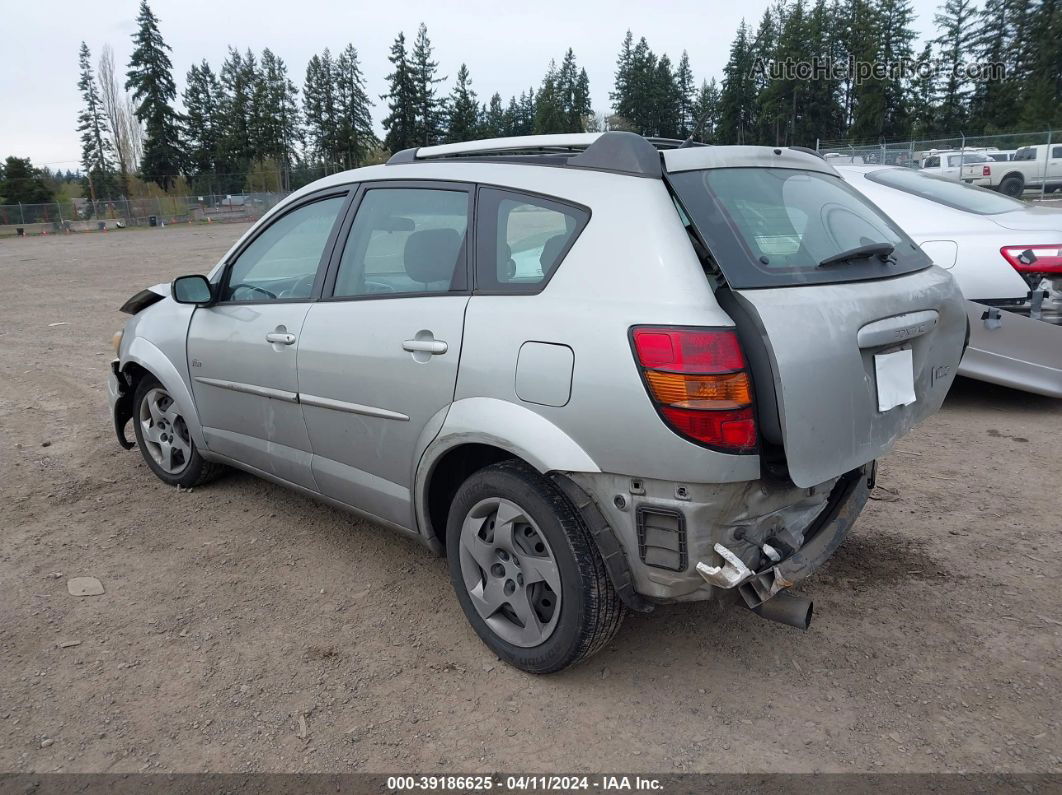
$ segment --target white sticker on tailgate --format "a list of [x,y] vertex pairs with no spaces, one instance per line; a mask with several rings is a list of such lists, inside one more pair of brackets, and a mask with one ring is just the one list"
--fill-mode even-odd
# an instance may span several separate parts
[[914,386],[913,357],[910,348],[889,353],[874,355],[877,390],[878,410],[884,412],[901,405],[909,405],[916,401]]

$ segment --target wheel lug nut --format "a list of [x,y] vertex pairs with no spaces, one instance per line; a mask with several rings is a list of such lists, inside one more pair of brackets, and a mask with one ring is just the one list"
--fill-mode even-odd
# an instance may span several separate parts
[[499,563],[494,563],[491,568],[491,574],[496,577],[502,577],[505,572],[504,566]]
[[515,583],[511,580],[507,580],[504,585],[504,593],[507,595],[511,595],[515,592],[516,588]]
[[498,558],[503,561],[508,561],[509,557],[508,553],[501,549],[500,548],[497,552]]
[[523,574],[518,574],[517,577],[517,583],[520,587],[524,585],[524,579],[522,575]]

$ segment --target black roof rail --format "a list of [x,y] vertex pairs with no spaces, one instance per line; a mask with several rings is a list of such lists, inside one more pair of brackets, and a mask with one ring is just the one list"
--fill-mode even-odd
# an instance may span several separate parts
[[386,163],[388,165],[392,165],[415,162],[418,149],[417,147],[400,150],[391,156]]
[[802,146],[788,146],[787,148],[791,150],[813,155],[821,159],[825,160],[824,154],[817,150]]
[[632,132],[611,131],[604,133],[585,150],[568,161],[568,165],[573,167],[611,171],[626,174],[657,179],[661,178],[663,173],[659,151],[649,140]]
[[548,165],[604,171],[656,179],[663,175],[660,150],[681,148],[687,146],[708,146],[702,143],[679,139],[648,137],[625,131],[607,131],[595,137],[583,134],[541,136],[541,142],[535,142],[535,136],[488,140],[455,146],[404,149],[397,152],[387,161],[388,166],[418,162],[452,162],[456,160],[471,160]]

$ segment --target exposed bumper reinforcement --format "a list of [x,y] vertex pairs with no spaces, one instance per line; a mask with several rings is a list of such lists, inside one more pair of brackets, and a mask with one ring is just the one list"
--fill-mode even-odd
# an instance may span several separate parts
[[108,377],[107,387],[113,422],[117,438],[121,446],[125,449],[132,449],[135,445],[125,437],[125,427],[132,415],[132,392],[119,368],[121,364],[117,358],[111,361],[111,371]]
[[837,484],[826,509],[809,530],[806,543],[789,557],[745,579],[737,587],[746,605],[755,611],[764,603],[804,579],[816,570],[835,553],[864,507],[874,483],[876,462],[872,462],[845,475]]

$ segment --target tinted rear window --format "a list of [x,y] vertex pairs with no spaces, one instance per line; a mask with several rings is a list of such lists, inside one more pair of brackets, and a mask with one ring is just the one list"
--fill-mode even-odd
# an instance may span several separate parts
[[[777,168],[724,168],[673,174],[669,178],[694,225],[703,237],[729,284],[736,289],[850,281],[893,276],[929,266],[929,260],[889,218],[837,176],[820,172]],[[858,247],[881,243],[894,246],[893,263],[883,264],[879,258],[857,259],[820,268],[821,261]]]
[[957,209],[982,215],[990,215],[1008,212],[1026,207],[1025,203],[990,190],[973,186],[957,181],[901,169],[888,169],[867,173],[867,179]]
[[948,162],[949,166],[956,167],[967,164],[992,162],[990,157],[984,154],[975,152],[967,152],[963,154],[948,155]]

